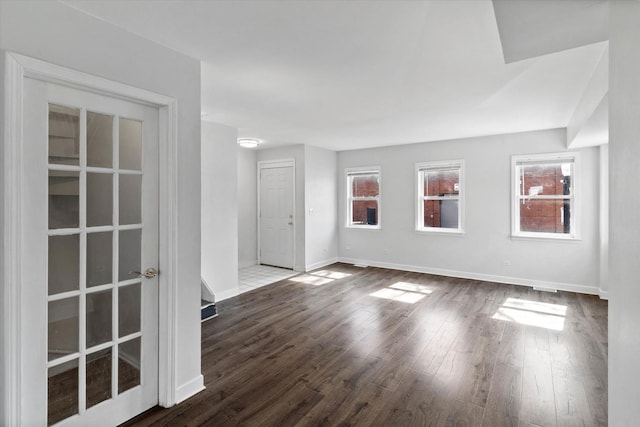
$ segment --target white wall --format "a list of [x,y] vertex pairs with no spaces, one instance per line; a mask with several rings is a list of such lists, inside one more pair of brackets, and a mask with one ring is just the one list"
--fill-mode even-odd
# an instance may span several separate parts
[[609,209],[610,205],[609,196],[609,146],[606,144],[599,146],[600,158],[600,172],[599,176],[600,184],[599,228],[600,238],[600,297],[608,299],[609,275]]
[[[178,174],[178,232],[177,273],[180,278],[177,305],[177,370],[176,375],[178,399],[184,398],[201,388],[202,382],[200,366],[200,316],[199,312],[200,280],[200,62],[190,58],[104,22],[81,13],[58,2],[11,2],[1,1],[0,6],[0,51],[8,50],[173,97],[178,99],[178,138],[180,145],[177,162]],[[4,51],[2,53],[0,70],[4,70]],[[10,349],[1,344],[2,354]],[[2,406],[0,413],[6,413]]]
[[202,229],[201,239],[201,260],[202,276],[215,295],[218,301],[237,295],[239,291],[238,284],[238,230],[237,129],[204,121],[202,125],[201,181],[202,205],[201,225]]
[[289,159],[295,160],[295,228],[295,261],[294,270],[299,271],[304,271],[305,267],[305,175],[305,145],[290,145],[292,146],[279,147],[267,149],[261,149],[257,151],[257,162],[263,161]]
[[238,188],[238,263],[239,268],[248,267],[257,263],[257,151],[253,149],[242,148],[238,146],[237,176]]
[[[568,289],[597,294],[599,287],[599,173],[599,157],[597,148],[581,149],[579,180],[581,225],[579,241],[562,241],[511,239],[511,155],[561,152],[566,150],[566,135],[564,130],[544,131],[350,151],[338,152],[339,178],[339,257],[344,261],[511,283]],[[424,161],[464,159],[466,184],[465,207],[465,232],[464,236],[420,233],[414,231],[415,216],[414,163]],[[344,168],[375,165],[382,166],[381,210],[382,230],[349,229],[345,227],[346,219]]]
[[638,192],[640,181],[640,85],[640,57],[637,50],[640,42],[640,1],[610,1],[610,8],[610,131],[609,154],[610,181],[609,304],[609,425],[617,427],[636,426],[640,417],[640,371],[638,367],[640,356],[640,199]]
[[310,146],[305,146],[305,153],[305,263],[306,271],[333,263],[337,260],[337,229],[338,225],[337,208],[337,152]]

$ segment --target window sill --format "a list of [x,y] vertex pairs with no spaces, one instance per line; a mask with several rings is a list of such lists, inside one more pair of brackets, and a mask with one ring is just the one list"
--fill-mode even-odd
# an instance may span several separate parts
[[543,241],[566,242],[578,242],[583,240],[576,236],[566,235],[557,235],[546,233],[528,233],[526,234],[513,234],[510,236],[512,240],[520,240]]
[[415,229],[416,233],[423,234],[430,235],[428,234],[445,235],[463,237],[465,234],[464,230],[452,229],[443,229],[435,228],[431,229],[422,228],[418,229]]
[[344,227],[348,229],[359,230],[381,230],[381,226],[379,225],[374,226],[372,225],[347,225]]

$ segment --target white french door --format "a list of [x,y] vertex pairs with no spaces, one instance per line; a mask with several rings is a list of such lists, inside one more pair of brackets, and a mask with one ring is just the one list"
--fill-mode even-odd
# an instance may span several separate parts
[[24,171],[22,254],[27,263],[22,266],[25,288],[22,293],[20,346],[23,357],[21,379],[22,419],[23,425],[116,425],[155,405],[158,397],[158,109],[147,106],[28,78],[24,82]]
[[294,166],[271,165],[260,169],[260,213],[260,263],[275,266],[292,269],[294,265],[294,200],[293,196],[294,180]]

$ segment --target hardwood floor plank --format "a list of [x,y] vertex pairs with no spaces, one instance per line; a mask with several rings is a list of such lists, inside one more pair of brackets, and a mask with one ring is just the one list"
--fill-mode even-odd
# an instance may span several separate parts
[[377,421],[381,425],[395,425],[399,426],[418,425],[428,425],[434,420],[432,415],[430,420],[427,415],[427,408],[433,406],[433,402],[435,395],[432,385],[433,378],[416,371],[410,371],[406,378],[391,395],[379,412],[381,415]]
[[[543,426],[556,426],[556,413],[553,384],[551,361],[551,357],[548,352],[533,346],[525,349],[525,357],[523,371],[521,406],[519,417],[520,420]],[[539,342],[533,343],[537,346]]]
[[458,352],[452,348],[446,355],[434,378],[434,385],[439,395],[454,398],[458,395],[465,379],[466,374],[471,362],[471,354]]
[[483,417],[482,422],[482,427],[519,427],[519,420],[516,418],[514,418],[497,413],[485,408]]
[[457,395],[457,399],[461,401],[479,406],[483,408],[486,406],[496,364],[499,342],[488,337],[481,336],[476,339],[476,345],[473,350],[470,363],[465,374],[462,385]]
[[526,326],[513,322],[503,322],[505,326],[500,342],[498,350],[497,361],[499,363],[512,365],[522,367],[524,363],[525,335]]
[[474,426],[481,427],[483,418],[484,410],[479,406],[468,403],[457,403],[450,406],[450,411],[445,422],[444,426],[463,427],[470,427]]
[[[202,367],[206,390],[169,409],[155,408],[127,422],[126,426],[419,426],[505,426],[540,427],[574,425],[607,426],[607,303],[596,298],[562,291],[555,294],[533,291],[529,288],[377,268],[359,268],[344,264],[335,264],[314,272],[309,272],[218,303],[219,317],[202,324]],[[310,284],[320,278],[329,279],[321,287]],[[551,319],[544,307],[559,311]],[[399,294],[412,303],[391,299]],[[513,304],[524,307],[521,313]]]
[[431,340],[429,344],[415,362],[413,368],[426,374],[432,376],[436,374],[455,340],[459,328],[457,324],[449,322],[445,322],[442,326],[435,337]]
[[[495,420],[496,424],[501,425],[517,425],[521,405],[522,383],[522,368],[511,364],[497,363],[495,366],[491,381],[489,392],[487,399],[485,417],[491,420]],[[486,421],[484,425],[490,425]]]
[[577,427],[581,426],[586,427],[595,426],[594,418],[591,413],[582,381],[578,378],[567,375],[563,375],[554,371],[553,377],[555,401],[557,413],[557,425],[560,427]]
[[358,386],[354,389],[338,388],[334,390],[330,396],[327,396],[312,408],[301,421],[295,424],[301,426],[325,426],[348,425],[374,425],[377,423],[376,419],[379,409],[383,404],[391,396],[390,392],[372,384],[365,383]]

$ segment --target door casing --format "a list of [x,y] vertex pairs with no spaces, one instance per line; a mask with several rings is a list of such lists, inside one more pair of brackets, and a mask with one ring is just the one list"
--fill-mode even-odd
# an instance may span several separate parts
[[4,314],[0,337],[3,344],[0,393],[2,397],[0,424],[21,426],[21,403],[28,390],[21,390],[21,372],[23,368],[21,361],[21,312],[24,302],[21,296],[22,288],[26,285],[22,279],[21,270],[28,260],[22,254],[22,231],[25,226],[21,213],[24,171],[23,156],[24,143],[22,131],[24,125],[23,108],[23,82],[25,78],[31,78],[152,106],[158,109],[159,119],[159,166],[163,171],[159,178],[159,264],[163,272],[159,277],[159,312],[163,313],[159,320],[159,393],[158,400],[160,405],[167,407],[176,403],[177,371],[177,206],[177,99],[52,64],[36,59],[6,51],[4,61],[4,114],[2,194],[3,203],[2,218],[2,230],[3,244],[0,248],[2,264],[2,310]]
[[260,218],[261,212],[261,177],[260,179],[262,169],[276,168],[281,167],[292,167],[292,201],[293,229],[292,250],[293,258],[292,260],[293,270],[296,270],[296,229],[297,225],[296,208],[296,180],[295,159],[278,159],[280,160],[260,161],[257,164],[257,232],[258,266],[261,262],[261,228],[260,230],[261,224]]

